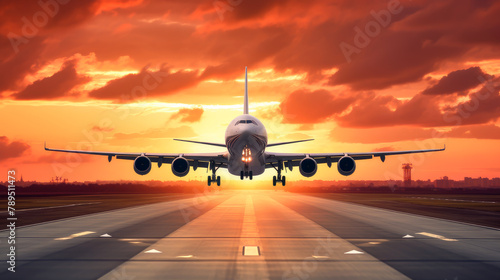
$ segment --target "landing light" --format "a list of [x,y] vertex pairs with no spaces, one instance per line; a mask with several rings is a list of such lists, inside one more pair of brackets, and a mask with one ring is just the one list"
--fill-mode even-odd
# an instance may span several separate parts
[[242,161],[245,162],[251,162],[252,160],[251,154],[251,150],[247,147],[245,147],[242,151]]

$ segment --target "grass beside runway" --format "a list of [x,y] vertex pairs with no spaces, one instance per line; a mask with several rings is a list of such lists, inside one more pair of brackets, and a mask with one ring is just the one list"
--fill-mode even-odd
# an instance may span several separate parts
[[[59,195],[55,196],[51,195],[37,196],[20,196],[16,198],[16,216],[18,219],[16,223],[18,226],[22,226],[77,216],[130,207],[175,200],[193,197],[196,194],[188,194],[167,193],[163,194],[109,194],[87,195]],[[7,219],[7,212],[3,211],[0,214],[0,219]]]
[[500,228],[500,195],[464,195],[442,194],[392,194],[370,193],[314,193],[308,195],[358,204],[427,216],[457,221],[486,226]]

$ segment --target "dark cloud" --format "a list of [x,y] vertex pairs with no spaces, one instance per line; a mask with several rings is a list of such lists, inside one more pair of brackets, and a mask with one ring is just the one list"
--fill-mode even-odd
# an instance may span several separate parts
[[395,85],[418,81],[427,74],[438,69],[438,62],[447,60],[464,53],[466,50],[457,46],[444,44],[440,41],[441,33],[431,31],[427,32],[419,31],[399,31],[385,30],[355,57],[351,62],[340,65],[339,71],[331,76],[329,81],[329,85],[349,84],[354,90],[381,89]]
[[357,100],[356,104],[348,114],[336,117],[337,122],[342,126],[364,128],[403,125],[409,125],[426,127],[455,126],[477,124],[483,124],[497,120],[500,116],[500,97],[499,92],[500,86],[485,85],[479,91],[469,94],[469,100],[441,108],[442,99],[438,96],[418,94],[411,99],[407,101],[397,103],[395,98],[388,96],[364,96],[364,98]]
[[170,120],[179,120],[182,122],[199,122],[201,119],[202,115],[204,112],[203,108],[182,108],[176,113],[171,116]]
[[9,139],[5,136],[0,136],[0,161],[3,161],[11,158],[15,158],[20,157],[24,154],[29,150],[30,150],[30,145],[21,141],[10,141],[9,143]]
[[76,86],[90,81],[90,78],[78,75],[75,68],[75,61],[70,61],[65,63],[60,71],[50,76],[34,82],[34,83],[28,86],[23,90],[13,95],[14,99],[21,100],[46,99],[54,99],[67,96],[72,89]]
[[40,59],[40,56],[44,48],[43,42],[45,38],[39,37],[30,38],[26,46],[19,48],[17,52],[16,51],[7,37],[0,35],[0,83],[0,92],[7,90],[19,90],[25,77],[29,74],[31,74],[37,71],[43,63]]
[[61,0],[44,0],[40,1],[22,0],[16,1],[3,1],[0,7],[0,15],[2,19],[0,26],[0,32],[5,34],[11,32],[25,36],[34,33],[47,33],[47,30],[54,29],[66,29],[82,23],[93,17],[99,8],[100,2],[105,2],[98,0],[81,1]]
[[[322,122],[330,118],[335,120],[342,127],[368,128],[406,125],[426,127],[455,126],[477,124],[485,124],[497,120],[500,116],[500,78],[488,80],[479,90],[468,95],[468,100],[459,102],[456,96],[451,99],[446,96],[417,94],[409,100],[403,101],[389,95],[378,95],[372,92],[367,92],[350,95],[335,95],[325,90],[320,90],[313,92],[305,90],[299,90],[292,93],[281,103],[280,107],[284,122],[306,124]],[[452,105],[443,106],[447,103]]]
[[90,92],[88,96],[98,99],[105,99],[116,100],[120,102],[126,102],[132,100],[145,98],[148,96],[155,96],[171,94],[183,89],[196,85],[199,80],[197,71],[187,71],[179,70],[175,72],[171,72],[169,68],[162,68],[157,71],[149,71],[146,66],[137,74],[130,74],[120,78],[110,81],[104,86]]
[[422,92],[422,94],[437,95],[447,94],[458,93],[466,94],[468,90],[469,90],[481,84],[487,79],[491,78],[491,76],[487,75],[482,71],[480,67],[472,67],[467,69],[454,71],[443,77],[434,85],[429,87]]

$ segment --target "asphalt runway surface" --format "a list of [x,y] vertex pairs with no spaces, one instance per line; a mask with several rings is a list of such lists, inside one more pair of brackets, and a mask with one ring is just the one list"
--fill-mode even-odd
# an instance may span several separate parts
[[0,279],[107,279],[111,280],[140,279],[379,279],[500,279],[500,230],[479,226],[370,207],[292,193],[268,191],[223,191],[190,198],[104,212],[27,226],[16,229],[16,273],[7,271],[8,231],[0,231]]

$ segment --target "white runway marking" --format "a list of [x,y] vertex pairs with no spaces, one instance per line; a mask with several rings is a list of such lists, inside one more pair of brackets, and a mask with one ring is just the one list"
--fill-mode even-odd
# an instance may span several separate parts
[[177,256],[177,258],[193,258],[193,255],[186,255],[184,256]]
[[243,246],[243,255],[246,256],[260,256],[259,246]]
[[435,234],[424,232],[419,232],[421,233],[417,233],[417,234],[426,236],[438,239],[445,241],[449,241],[453,242],[458,241],[457,239],[453,239],[447,238],[443,236]]
[[163,253],[161,251],[154,249],[150,249],[152,250],[145,251],[145,253]]
[[[86,203],[72,204],[56,206],[45,207],[33,208],[24,209],[16,210],[16,212],[30,211],[41,210],[51,209],[58,208],[70,207],[86,205],[98,204],[102,202],[89,202],[91,203]],[[4,211],[1,213],[5,213],[8,211]]]
[[82,236],[94,233],[96,232],[90,231],[83,231],[85,232],[76,233],[66,237],[56,238],[53,240],[67,240]]
[[353,250],[346,252],[343,254],[350,255],[356,255],[363,254],[365,253],[356,250]]

